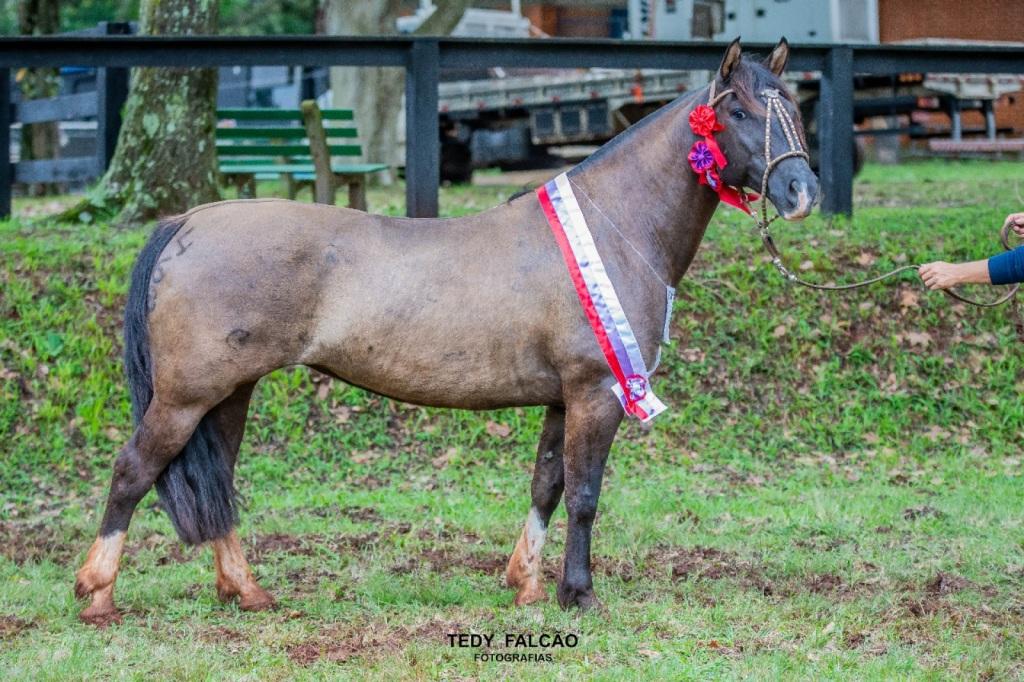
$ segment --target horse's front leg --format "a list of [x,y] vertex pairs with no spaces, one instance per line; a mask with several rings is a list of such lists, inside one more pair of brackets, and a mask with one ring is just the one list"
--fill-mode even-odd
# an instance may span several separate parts
[[589,391],[567,402],[566,411],[564,456],[565,478],[565,502],[568,514],[568,525],[562,576],[557,591],[558,600],[563,609],[574,605],[584,610],[602,607],[593,590],[590,555],[592,526],[596,516],[598,500],[608,453],[623,416],[623,410],[612,392],[604,387]]
[[521,535],[507,566],[506,582],[509,587],[518,588],[514,602],[517,607],[546,599],[547,595],[541,580],[541,553],[550,519],[561,498],[564,485],[564,471],[563,456],[565,409],[559,406],[548,408],[538,448],[531,489],[532,505]]

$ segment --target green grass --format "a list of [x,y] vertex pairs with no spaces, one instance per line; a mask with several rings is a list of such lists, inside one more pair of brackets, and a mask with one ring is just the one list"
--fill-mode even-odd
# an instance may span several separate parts
[[[0,223],[0,674],[12,679],[507,679],[1008,679],[1024,675],[1024,501],[1020,445],[1024,434],[1024,367],[1010,309],[979,311],[921,291],[914,278],[849,294],[821,294],[786,286],[768,263],[746,218],[722,208],[679,294],[671,336],[655,386],[671,409],[649,430],[631,422],[622,429],[612,454],[595,532],[595,581],[608,615],[564,613],[552,601],[517,611],[498,575],[529,507],[529,477],[542,414],[536,409],[473,413],[411,408],[334,382],[321,390],[305,369],[276,372],[257,388],[237,477],[246,505],[240,532],[261,581],[282,603],[274,613],[246,614],[216,601],[210,550],[182,548],[152,495],[144,500],[134,520],[117,592],[125,622],[100,631],[78,624],[72,577],[98,525],[112,458],[129,433],[129,410],[118,357],[120,311],[132,261],[148,231]],[[908,262],[986,257],[992,250],[1003,215],[1022,206],[1014,189],[1022,164],[928,163],[866,169],[855,188],[859,209],[854,220],[779,226],[775,233],[793,267],[806,263],[808,279],[839,281]],[[446,632],[577,632],[578,647],[552,651],[553,663],[474,662],[475,649],[449,648]],[[445,189],[441,207],[451,215],[485,209],[516,187]],[[547,571],[557,572],[565,528],[564,511],[558,510],[545,554]],[[373,190],[370,205],[398,213],[403,188]]]

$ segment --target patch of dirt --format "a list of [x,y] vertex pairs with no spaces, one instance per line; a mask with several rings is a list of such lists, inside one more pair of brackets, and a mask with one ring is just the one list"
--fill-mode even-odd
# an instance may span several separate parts
[[819,551],[833,551],[843,546],[847,541],[836,538],[830,538],[823,536],[818,536],[807,539],[797,540],[794,544],[799,547],[810,550]]
[[903,518],[906,520],[916,520],[922,518],[945,518],[945,513],[935,508],[928,505],[925,505],[920,507],[914,507],[908,508],[903,511]]
[[845,588],[845,584],[841,577],[836,574],[828,573],[811,575],[806,584],[806,589],[810,592],[816,594],[832,594],[841,591]]
[[0,641],[15,637],[25,631],[35,627],[34,623],[10,615],[0,616]]
[[372,531],[364,534],[327,536],[322,534],[293,535],[285,533],[274,533],[256,536],[251,543],[253,561],[261,561],[271,554],[280,553],[301,556],[312,556],[321,548],[337,553],[354,550],[360,551],[373,546],[383,538],[391,535],[408,533],[411,529],[411,525],[407,523],[399,523],[383,532]]
[[735,554],[708,547],[683,548],[660,546],[651,553],[646,562],[652,577],[656,577],[666,566],[670,567],[671,577],[675,580],[704,579],[712,580],[735,579],[745,586],[754,588],[766,595],[773,594],[773,587],[764,574],[761,568],[738,558]]
[[642,572],[638,570],[637,566],[635,562],[627,559],[606,557],[594,557],[592,560],[592,568],[594,572],[598,572],[605,575],[618,577],[624,582],[631,582],[642,576]]
[[19,565],[26,563],[48,560],[61,565],[68,565],[87,547],[89,542],[83,531],[37,522],[2,521],[0,525],[0,554]]
[[455,541],[465,544],[481,544],[482,540],[477,534],[471,531],[463,531],[453,530],[448,527],[441,527],[436,529],[424,528],[417,532],[418,539],[429,541]]
[[264,559],[268,554],[280,553],[305,556],[311,556],[314,552],[309,541],[315,536],[295,536],[284,533],[272,533],[258,536],[252,544],[252,553],[253,559],[258,561]]
[[376,544],[384,535],[377,532],[370,532],[365,534],[353,535],[340,535],[324,543],[337,553],[343,550],[364,550]]
[[397,564],[390,569],[392,573],[401,575],[411,573],[422,567],[429,566],[431,571],[440,572],[445,572],[454,567],[464,567],[474,571],[495,575],[503,572],[507,564],[507,557],[498,553],[482,554],[474,554],[447,549],[425,549],[413,556]]
[[953,594],[972,586],[971,582],[960,576],[939,571],[934,577],[927,581],[925,588],[926,593],[933,595],[944,595]]
[[376,509],[372,507],[348,507],[339,511],[342,515],[353,521],[360,522],[381,522],[385,520]]
[[232,628],[225,626],[216,626],[203,630],[200,634],[200,638],[207,642],[215,644],[236,644],[249,642],[250,638],[241,632]]
[[335,663],[344,663],[353,659],[378,660],[385,657],[399,655],[410,642],[417,640],[441,643],[446,641],[445,634],[452,632],[460,632],[463,628],[462,624],[435,619],[416,626],[392,627],[382,623],[369,623],[332,626],[314,636],[286,648],[287,657],[298,665],[305,667],[322,660]]

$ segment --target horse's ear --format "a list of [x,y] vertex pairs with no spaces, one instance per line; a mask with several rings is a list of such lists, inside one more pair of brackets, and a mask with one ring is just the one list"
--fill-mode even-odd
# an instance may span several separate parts
[[769,70],[777,76],[781,76],[785,70],[789,59],[789,44],[785,37],[782,37],[777,45],[769,56],[765,59],[764,64]]
[[736,37],[728,46],[719,69],[719,76],[723,82],[727,81],[740,63],[741,55],[740,37]]

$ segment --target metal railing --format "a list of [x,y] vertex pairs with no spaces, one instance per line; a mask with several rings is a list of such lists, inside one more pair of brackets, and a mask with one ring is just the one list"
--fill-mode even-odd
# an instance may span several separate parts
[[[715,43],[680,43],[562,39],[530,39],[498,40],[418,37],[375,37],[279,36],[271,37],[169,36],[153,37],[131,36],[94,37],[62,36],[0,39],[0,149],[9,149],[11,112],[10,99],[10,68],[72,65],[105,68],[146,66],[207,67],[236,65],[343,66],[386,66],[406,69],[406,184],[407,215],[417,217],[438,215],[440,143],[438,128],[438,80],[441,69],[498,67],[515,68],[588,68],[716,69],[725,47]],[[853,149],[853,74],[934,73],[1024,73],[1024,52],[1012,47],[881,45],[812,45],[792,47],[789,69],[822,72],[818,125],[822,208],[827,213],[852,213]],[[10,215],[12,166],[6,155],[0,159],[0,216]],[[748,45],[744,49],[767,53],[771,45]]]

